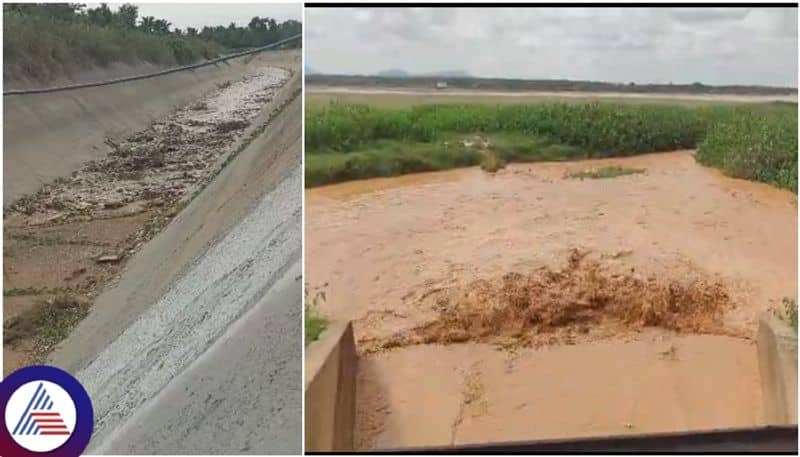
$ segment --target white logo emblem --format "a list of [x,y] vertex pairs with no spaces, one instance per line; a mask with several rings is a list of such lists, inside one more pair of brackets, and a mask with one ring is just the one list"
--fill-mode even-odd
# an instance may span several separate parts
[[76,421],[76,407],[70,395],[61,387],[53,382],[45,381],[33,381],[20,386],[11,396],[6,406],[4,414],[6,427],[13,440],[22,447],[33,452],[48,452],[56,449],[63,445],[70,437],[75,429]]

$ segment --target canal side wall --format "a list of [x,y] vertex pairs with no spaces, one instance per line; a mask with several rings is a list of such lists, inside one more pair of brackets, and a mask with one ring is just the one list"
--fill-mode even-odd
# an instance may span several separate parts
[[758,355],[764,405],[764,414],[765,422],[770,425],[797,424],[797,407],[798,357],[797,334],[789,325],[770,312],[766,312],[760,317],[757,337]]
[[354,444],[356,393],[357,358],[352,323],[335,322],[330,324],[318,340],[310,344],[306,349],[305,398],[305,450],[310,451],[352,451]]
[[68,176],[86,162],[104,157],[113,149],[106,140],[119,141],[128,135],[148,127],[152,122],[193,101],[224,83],[239,79],[260,66],[272,64],[279,67],[293,51],[274,51],[251,56],[240,57],[201,68],[189,69],[155,77],[116,84],[45,93],[3,96],[3,126],[6,133],[3,138],[3,207],[7,206],[24,195],[36,192],[43,186],[59,178]]

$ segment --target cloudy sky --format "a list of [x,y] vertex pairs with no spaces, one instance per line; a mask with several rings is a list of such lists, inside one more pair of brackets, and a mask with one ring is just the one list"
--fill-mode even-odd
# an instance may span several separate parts
[[[139,17],[150,16],[168,20],[175,27],[183,29],[187,27],[201,28],[205,26],[228,25],[231,21],[241,26],[247,25],[252,17],[256,16],[273,18],[280,22],[290,19],[301,20],[302,14],[302,6],[298,3],[293,4],[281,3],[210,4],[164,3],[139,3],[131,2],[139,8]],[[116,10],[121,3],[109,3],[109,8]],[[87,3],[87,7],[92,8],[98,6],[98,3]]]
[[415,73],[464,70],[475,76],[492,77],[597,80],[614,82],[665,83],[750,84],[797,86],[797,9],[741,8],[453,8],[329,8],[307,8],[305,13],[306,65],[319,72],[345,74],[373,74],[383,70],[399,68]]

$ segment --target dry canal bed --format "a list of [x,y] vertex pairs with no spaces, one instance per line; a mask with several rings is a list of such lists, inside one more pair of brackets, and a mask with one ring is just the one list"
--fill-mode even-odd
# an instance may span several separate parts
[[164,227],[258,130],[251,122],[291,76],[291,70],[266,66],[254,70],[240,80],[227,82],[198,100],[120,142],[106,140],[111,151],[105,158],[87,163],[71,175],[44,186],[35,194],[25,196],[10,205],[4,213],[4,374],[41,360],[87,312],[93,298],[121,272],[127,259]]
[[[764,423],[755,338],[757,315],[787,297],[797,299],[796,196],[765,185],[722,177],[717,171],[697,165],[689,150],[620,159],[510,166],[493,175],[476,168],[352,182],[307,190],[306,281],[313,287],[325,287],[327,300],[319,304],[319,312],[334,320],[353,320],[359,355],[356,446],[363,449],[751,426]],[[572,179],[569,174],[603,166],[637,167],[645,172],[607,179]]]

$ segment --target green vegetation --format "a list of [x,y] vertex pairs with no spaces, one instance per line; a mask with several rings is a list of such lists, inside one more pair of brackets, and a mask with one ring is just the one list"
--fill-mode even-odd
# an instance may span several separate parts
[[317,340],[326,328],[327,326],[327,320],[316,315],[310,309],[306,308],[305,321],[305,344],[307,345]]
[[[718,167],[731,176],[760,180],[796,190],[797,138],[797,104],[782,103],[744,106],[674,106],[661,104],[575,103],[548,102],[532,104],[434,104],[403,107],[379,107],[362,104],[346,104],[333,102],[326,105],[307,105],[305,131],[306,185],[314,186],[348,180],[477,165],[489,171],[497,171],[506,163],[622,156],[699,147],[698,157],[705,163]],[[466,140],[477,135],[487,139],[488,147],[468,146]],[[737,143],[725,143],[725,139],[734,132]],[[731,166],[755,162],[758,166]],[[737,123],[746,123],[752,133],[742,126]],[[758,154],[756,158],[749,157],[753,150]]]
[[773,309],[774,314],[791,326],[796,333],[798,330],[798,307],[795,301],[785,296],[782,301],[783,309],[779,310]]
[[45,354],[54,346],[65,338],[74,327],[79,322],[88,314],[89,306],[85,303],[70,295],[60,295],[54,298],[46,300],[18,316],[8,319],[4,324],[4,344],[13,344],[20,340],[35,336],[36,354]]
[[645,169],[620,167],[614,166],[610,166],[597,169],[587,170],[569,174],[566,177],[580,179],[600,179],[613,178],[633,174],[644,173]]
[[377,140],[388,139],[412,142],[429,142],[446,132],[469,134],[491,132],[510,132],[548,140],[553,143],[564,144],[591,151],[593,156],[625,155],[695,146],[704,131],[706,111],[680,107],[641,105],[622,105],[603,103],[570,104],[562,103],[546,103],[526,105],[430,105],[416,106],[409,109],[383,109],[362,105],[346,105],[334,103],[321,109],[310,111],[306,119],[306,148],[311,154],[325,151],[350,152]]
[[718,168],[730,176],[764,182],[797,192],[798,149],[797,106],[767,110],[758,110],[736,109],[709,128],[704,140],[698,148],[697,158],[701,163]]
[[216,57],[228,49],[258,46],[273,42],[300,32],[301,24],[295,20],[278,24],[274,19],[254,17],[246,27],[239,27],[232,23],[228,26],[205,27],[200,31],[190,27],[185,30],[172,28],[170,22],[150,16],[138,18],[138,7],[124,3],[114,12],[105,4],[86,10],[84,5],[71,3],[43,4],[3,4],[3,33],[4,77],[5,81],[26,78],[42,81],[48,81],[97,67],[104,67],[116,62],[132,64],[146,62],[162,66],[183,65]]
[[327,327],[328,321],[317,313],[318,306],[320,301],[325,301],[326,297],[324,290],[322,290],[327,284],[321,288],[316,288],[311,291],[306,283],[305,292],[305,320],[304,324],[305,332],[305,346],[317,340]]
[[496,172],[502,169],[506,166],[506,161],[502,159],[495,155],[487,155],[482,161],[480,165],[481,169],[487,172],[492,173]]
[[373,177],[385,177],[417,172],[443,170],[452,168],[478,165],[483,157],[478,151],[455,144],[445,144],[445,142],[425,143],[409,143],[383,140],[377,142],[371,147],[344,154],[340,153],[307,154],[305,167],[306,181],[310,186]]
[[40,290],[34,287],[30,287],[26,288],[16,288],[8,289],[3,291],[3,297],[12,297],[30,295],[35,295],[41,293]]

